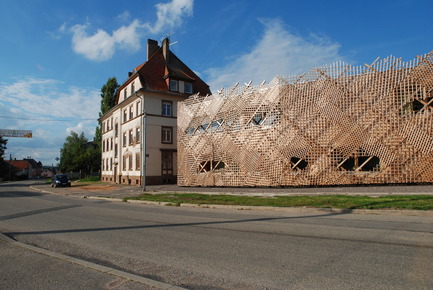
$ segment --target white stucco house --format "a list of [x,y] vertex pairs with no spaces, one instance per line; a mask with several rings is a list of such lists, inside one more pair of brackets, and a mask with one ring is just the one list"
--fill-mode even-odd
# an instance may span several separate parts
[[[146,184],[155,184],[176,183],[177,175],[177,103],[188,98],[191,94],[197,94],[205,96],[211,93],[208,85],[203,81],[174,54],[169,48],[169,39],[165,38],[160,47],[156,40],[148,40],[147,47],[147,60],[128,73],[128,79],[118,88],[116,105],[100,118],[102,126],[102,157],[101,180],[121,184],[142,185],[144,175]],[[146,160],[142,157],[146,154]]]

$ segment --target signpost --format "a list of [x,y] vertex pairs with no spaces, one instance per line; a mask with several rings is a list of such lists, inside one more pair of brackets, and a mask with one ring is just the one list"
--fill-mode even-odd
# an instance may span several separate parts
[[23,130],[5,129],[0,129],[0,136],[7,137],[17,137],[28,138],[32,138],[32,131],[30,130]]

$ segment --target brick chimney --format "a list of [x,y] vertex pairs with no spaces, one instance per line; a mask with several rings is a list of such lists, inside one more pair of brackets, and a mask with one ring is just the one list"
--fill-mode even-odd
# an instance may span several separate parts
[[156,40],[148,39],[147,44],[147,60],[159,49],[158,42]]
[[165,38],[162,43],[162,47],[163,53],[166,63],[170,62],[169,61],[169,44],[170,46],[169,39],[167,38]]

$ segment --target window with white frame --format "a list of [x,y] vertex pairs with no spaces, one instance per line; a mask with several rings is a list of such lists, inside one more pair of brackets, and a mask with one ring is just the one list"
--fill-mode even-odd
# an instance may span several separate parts
[[136,116],[139,116],[141,112],[141,103],[139,100],[136,104]]
[[140,130],[141,132],[140,128],[136,128],[136,143],[140,143],[141,141],[141,139]]
[[162,135],[161,142],[165,144],[172,144],[173,142],[173,127],[169,127],[163,126],[162,129],[161,133]]
[[131,130],[133,129],[129,130],[129,145],[132,145],[133,143],[133,130]]
[[171,117],[172,115],[172,109],[173,103],[170,101],[162,101],[162,116],[167,116]]
[[140,153],[136,153],[136,159],[135,157],[136,163],[136,169],[137,171],[140,170],[141,165],[140,160]]

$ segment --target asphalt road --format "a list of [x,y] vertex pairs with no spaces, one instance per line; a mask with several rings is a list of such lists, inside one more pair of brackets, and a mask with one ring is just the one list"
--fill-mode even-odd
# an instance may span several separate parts
[[191,289],[377,289],[433,289],[433,216],[379,215],[319,212],[290,212],[189,208],[144,205],[75,198],[41,193],[30,190],[26,184],[1,184],[0,189],[0,232],[21,242],[97,264],[110,267],[158,281]]

